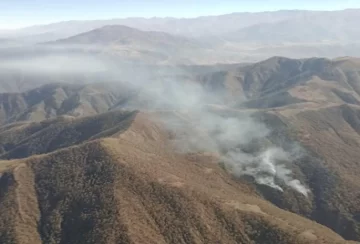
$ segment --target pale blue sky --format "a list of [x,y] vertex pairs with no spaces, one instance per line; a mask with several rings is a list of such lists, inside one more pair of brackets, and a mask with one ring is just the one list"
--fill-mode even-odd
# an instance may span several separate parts
[[271,11],[283,9],[333,10],[349,8],[360,8],[360,0],[221,0],[180,0],[176,1],[166,0],[95,0],[0,0],[0,29],[15,28],[39,24],[43,24],[68,20],[101,19],[132,17],[192,17],[208,15],[216,15],[235,12],[250,12]]

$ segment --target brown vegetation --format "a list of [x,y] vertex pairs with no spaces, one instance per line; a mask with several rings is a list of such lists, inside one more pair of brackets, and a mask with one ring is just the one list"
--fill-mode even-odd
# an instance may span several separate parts
[[0,94],[0,125],[22,121],[41,121],[47,119],[55,118],[58,116],[66,115],[74,117],[78,117],[97,114],[105,112],[109,110],[121,100],[126,98],[127,89],[119,85],[112,84],[103,88],[103,85],[95,84],[80,85],[70,84],[54,83],[41,86],[22,93],[6,93]]
[[[259,186],[257,188],[261,195],[281,208],[303,215],[329,227],[347,239],[360,240],[359,198],[358,189],[360,183],[359,178],[358,149],[360,141],[359,133],[360,113],[360,99],[359,95],[360,79],[360,72],[359,59],[346,57],[332,60],[315,58],[311,59],[298,60],[276,57],[262,62],[224,72],[218,72],[203,77],[202,82],[211,90],[224,90],[226,94],[237,91],[236,97],[239,98],[238,107],[245,108],[253,108],[257,117],[273,130],[269,139],[274,143],[286,148],[287,144],[298,141],[308,152],[299,160],[295,160],[292,166],[294,174],[309,186],[312,192],[309,199],[300,198],[287,190],[282,194],[265,187]],[[234,114],[242,112],[224,107],[222,112]]]
[[[0,239],[1,243],[230,243],[346,243],[343,238],[360,241],[360,196],[358,192],[360,167],[358,163],[360,139],[360,68],[358,59],[346,58],[333,60],[321,59],[294,60],[276,57],[257,64],[229,68],[221,72],[206,75],[200,74],[202,84],[209,90],[223,91],[225,104],[208,107],[214,112],[227,116],[236,116],[244,112],[255,112],[254,117],[267,125],[272,130],[266,141],[285,148],[292,142],[299,142],[306,150],[306,155],[290,164],[294,175],[311,189],[308,199],[285,186],[283,193],[257,184],[248,178],[234,179],[224,169],[216,155],[209,152],[181,154],[172,147],[173,134],[166,130],[164,125],[154,119],[163,116],[182,117],[181,112],[144,112],[112,111],[130,100],[130,104],[147,104],[148,98],[138,94],[132,95],[123,90],[117,93],[111,89],[93,85],[75,85],[53,84],[21,93],[1,94],[0,159]],[[185,133],[198,133],[192,121],[188,122]],[[231,108],[227,105],[235,101],[237,106]],[[204,140],[210,136],[202,131]],[[191,119],[184,115],[182,119]]]
[[168,145],[166,132],[161,129],[161,125],[149,121],[149,115],[138,114],[132,124],[126,131],[115,137],[97,140],[44,155],[36,156],[13,162],[11,168],[4,171],[0,180],[0,212],[0,242],[5,244],[14,243],[204,243],[346,243],[342,238],[325,227],[304,218],[277,208],[257,196],[252,187],[243,181],[235,181],[217,165],[216,158],[205,155],[190,157],[176,154]]

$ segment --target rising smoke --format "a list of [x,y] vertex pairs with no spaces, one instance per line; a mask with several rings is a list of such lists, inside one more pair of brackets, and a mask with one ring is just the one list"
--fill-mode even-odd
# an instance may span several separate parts
[[129,102],[124,108],[137,109],[165,110],[178,111],[178,117],[162,118],[169,130],[176,135],[173,141],[179,152],[186,153],[203,151],[214,152],[218,154],[226,169],[236,176],[252,176],[258,184],[266,185],[275,189],[283,191],[278,181],[306,196],[310,191],[298,180],[293,178],[291,170],[287,168],[288,164],[300,157],[303,151],[298,145],[290,146],[286,150],[272,144],[268,139],[271,131],[265,124],[258,121],[248,112],[235,111],[229,114],[230,109],[214,91],[208,92],[196,82],[179,82],[172,80],[161,82],[157,81],[146,85],[139,96],[143,98],[147,97],[146,103],[138,103],[139,97]]
[[[192,76],[182,69],[172,67],[171,72],[167,71],[166,79],[158,69],[136,65],[123,67],[111,67],[111,75],[118,74],[119,80],[128,81],[125,86],[134,92],[120,107],[124,109],[172,111],[176,113],[178,117],[163,117],[162,120],[169,130],[173,132],[175,136],[173,142],[177,149],[182,153],[205,151],[217,153],[227,170],[236,176],[252,176],[258,184],[266,185],[278,190],[283,191],[280,183],[289,187],[306,196],[309,191],[299,180],[293,178],[292,173],[288,166],[291,162],[299,157],[299,150],[296,146],[285,149],[273,145],[268,139],[271,130],[264,124],[254,119],[250,113],[233,109],[223,101],[223,93],[219,91],[208,91],[196,82],[176,79],[180,74],[183,78]],[[97,59],[81,56],[70,57],[57,55],[27,60],[13,60],[0,63],[0,68],[14,68],[26,70],[33,70],[47,72],[84,72],[102,70],[110,67]],[[178,75],[168,75],[172,72]],[[237,98],[241,101],[245,98]]]
[[[226,169],[236,176],[252,176],[258,184],[266,185],[275,189],[283,190],[277,182],[279,181],[307,197],[308,189],[297,180],[292,177],[292,172],[287,167],[287,165],[298,158],[298,148],[294,147],[290,151],[286,151],[269,143],[262,143],[267,141],[270,131],[265,125],[257,121],[248,114],[242,117],[230,118],[220,115],[215,112],[196,110],[198,111],[190,111],[192,117],[191,121],[203,132],[200,137],[196,133],[188,134],[177,139],[176,146],[185,152],[210,151],[215,152],[219,155],[221,160],[225,165]],[[181,131],[181,128],[170,128],[174,131]]]

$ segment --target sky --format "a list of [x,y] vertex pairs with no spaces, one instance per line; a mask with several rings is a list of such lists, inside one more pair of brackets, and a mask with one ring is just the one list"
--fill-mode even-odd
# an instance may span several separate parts
[[51,23],[69,20],[108,19],[115,18],[138,17],[182,17],[187,18],[210,15],[217,15],[236,12],[252,12],[273,11],[287,9],[328,10],[338,10],[350,8],[360,8],[360,0],[220,0],[133,0],[0,0],[0,29],[11,29],[34,25]]

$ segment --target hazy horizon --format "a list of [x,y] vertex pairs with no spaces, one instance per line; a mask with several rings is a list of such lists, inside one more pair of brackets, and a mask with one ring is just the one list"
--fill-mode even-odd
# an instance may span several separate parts
[[105,0],[100,2],[93,0],[89,1],[79,0],[75,2],[68,0],[59,1],[55,0],[50,2],[43,0],[39,0],[35,5],[32,1],[24,0],[13,0],[11,1],[0,2],[0,6],[2,17],[0,21],[0,30],[7,30],[17,29],[37,25],[43,25],[66,21],[97,20],[135,17],[144,18],[163,18],[167,17],[174,18],[194,18],[204,16],[213,16],[233,13],[248,12],[250,13],[299,10],[316,11],[335,11],[360,8],[360,2],[353,0],[344,1],[334,0],[313,2],[309,0],[301,1],[293,1],[275,0],[271,1],[257,0],[253,2],[228,0],[220,2],[212,0],[209,1],[201,0],[195,3],[189,0],[175,3],[167,0],[146,1],[142,0],[128,1],[123,1],[119,3],[113,0]]

